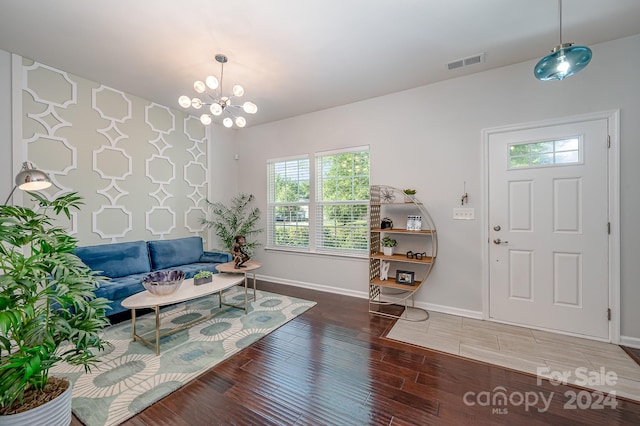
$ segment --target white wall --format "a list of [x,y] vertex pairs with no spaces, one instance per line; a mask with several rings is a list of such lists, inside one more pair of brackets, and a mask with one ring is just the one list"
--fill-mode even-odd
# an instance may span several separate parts
[[[482,311],[482,213],[485,201],[482,196],[482,129],[487,128],[616,109],[621,109],[621,299],[621,335],[640,339],[640,311],[636,307],[640,299],[640,263],[635,258],[639,251],[640,227],[634,212],[640,208],[637,186],[640,176],[636,163],[640,160],[640,84],[637,71],[640,67],[640,35],[593,46],[594,58],[586,70],[562,82],[539,82],[533,76],[534,60],[519,64],[277,122],[244,129],[235,136],[240,152],[238,190],[256,195],[259,206],[266,206],[266,159],[350,146],[371,145],[371,183],[416,188],[418,197],[429,208],[438,229],[440,248],[438,259],[432,274],[417,296],[418,301],[432,308],[477,315]],[[323,288],[367,297],[368,261],[263,250],[256,255],[265,265],[260,274],[282,282]],[[469,196],[469,206],[476,209],[476,221],[452,221],[452,208],[459,206],[464,182]]]
[[12,120],[11,105],[11,54],[7,52],[0,50],[0,203],[4,203],[10,192],[13,186],[12,153],[11,120]]
[[[234,140],[236,132],[219,126],[207,126],[208,146],[209,193],[207,199],[212,202],[220,201],[226,203],[234,196],[238,194],[238,169],[235,158],[236,154],[240,155]],[[209,230],[209,249],[223,251],[223,246],[212,230]]]

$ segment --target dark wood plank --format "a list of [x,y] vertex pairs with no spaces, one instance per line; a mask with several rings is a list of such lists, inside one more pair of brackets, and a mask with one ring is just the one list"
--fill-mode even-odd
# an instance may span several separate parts
[[623,346],[619,346],[639,365],[640,365],[640,349]]
[[[618,398],[616,409],[567,409],[568,395],[583,390],[566,386],[554,386],[544,380],[540,385],[533,376],[383,338],[395,320],[369,315],[367,301],[329,293],[263,282],[259,282],[259,288],[319,302],[315,307],[229,359],[221,363],[190,383],[123,424],[130,426],[173,425],[392,425],[513,425],[579,424],[584,425],[625,425],[640,424],[640,404]],[[541,402],[534,406],[508,404],[500,414],[488,406],[465,404],[465,395],[493,392],[500,387],[504,388],[507,395],[543,395],[551,400],[548,411]],[[74,416],[73,425],[81,424]]]

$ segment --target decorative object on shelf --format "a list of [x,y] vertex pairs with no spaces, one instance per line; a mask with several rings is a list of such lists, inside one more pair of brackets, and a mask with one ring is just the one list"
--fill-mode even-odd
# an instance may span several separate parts
[[396,198],[393,190],[387,189],[383,189],[380,194],[381,202],[384,203],[392,203],[394,202]]
[[383,252],[385,256],[391,256],[393,253],[394,247],[398,246],[397,245],[397,240],[394,239],[388,236],[386,236],[381,240],[381,244],[383,247]]
[[413,286],[414,284],[414,272],[412,271],[397,270],[396,273],[396,283],[401,284],[403,284]]
[[153,272],[144,277],[141,282],[144,288],[154,295],[161,296],[172,294],[180,287],[184,280],[186,274],[181,270],[163,270],[159,271]]
[[590,48],[585,46],[573,46],[573,43],[562,43],[562,0],[558,0],[559,32],[559,45],[552,49],[551,53],[541,59],[536,65],[534,69],[534,74],[536,78],[543,81],[554,80],[561,80],[574,74],[585,68],[589,63],[592,57],[592,52]]
[[[235,113],[241,109],[248,114],[255,114],[257,111],[257,107],[254,103],[247,101],[240,105],[231,104],[234,97],[241,97],[244,93],[244,89],[241,85],[237,84],[232,87],[232,95],[228,96],[223,96],[222,89],[224,65],[228,60],[227,56],[221,54],[217,54],[214,59],[221,64],[221,69],[220,80],[213,76],[208,76],[204,82],[200,81],[196,81],[193,86],[196,92],[201,94],[205,94],[210,98],[211,102],[204,102],[198,97],[191,98],[187,96],[180,96],[178,100],[179,105],[185,108],[193,107],[198,110],[204,106],[208,106],[211,114],[207,113],[201,114],[200,119],[205,126],[211,124],[212,120],[211,115],[218,117],[223,114],[229,115],[223,119],[223,125],[228,128],[232,127],[234,123],[238,127],[244,127],[247,119]],[[209,87],[213,92],[206,91]]]
[[51,186],[51,182],[49,176],[44,172],[34,168],[31,162],[24,162],[20,171],[15,178],[15,184],[9,195],[3,205],[7,205],[12,196],[17,188],[26,191],[36,191],[45,189]]
[[412,202],[414,201],[414,197],[417,191],[414,189],[405,189],[403,190],[405,201],[406,202]]
[[391,265],[390,262],[383,261],[381,262],[380,273],[380,280],[384,281],[388,280],[388,273]]
[[422,216],[418,215],[409,215],[407,221],[407,228],[405,228],[409,231],[420,231],[422,227]]
[[381,229],[392,229],[393,227],[393,221],[389,218],[386,217],[382,219],[381,224]]
[[201,285],[207,283],[212,282],[212,278],[213,274],[211,271],[205,271],[201,270],[194,275],[194,285]]
[[427,253],[426,252],[418,253],[412,251],[408,251],[405,256],[409,259],[423,260],[427,255]]

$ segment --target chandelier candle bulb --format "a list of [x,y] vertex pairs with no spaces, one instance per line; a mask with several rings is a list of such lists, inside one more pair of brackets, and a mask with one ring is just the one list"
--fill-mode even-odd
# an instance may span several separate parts
[[213,76],[208,76],[205,81],[207,86],[211,89],[214,90],[218,88],[219,84],[219,82],[217,78]]

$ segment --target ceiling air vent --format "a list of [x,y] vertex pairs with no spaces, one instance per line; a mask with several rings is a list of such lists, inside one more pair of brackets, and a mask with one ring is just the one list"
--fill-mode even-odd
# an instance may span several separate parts
[[449,63],[447,65],[448,70],[452,70],[469,66],[474,64],[483,63],[485,55],[484,53],[480,53],[469,57],[456,60]]

